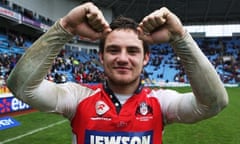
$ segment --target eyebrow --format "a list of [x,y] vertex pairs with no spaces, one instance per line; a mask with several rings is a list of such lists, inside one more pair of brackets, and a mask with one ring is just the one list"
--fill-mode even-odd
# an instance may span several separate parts
[[[116,44],[110,44],[112,45],[108,45],[105,47],[106,49],[111,48],[118,48],[122,47]],[[129,48],[140,49],[141,49],[139,46],[133,45],[130,45],[125,47]]]
[[112,45],[108,45],[107,44],[106,49],[111,48],[117,48],[121,46],[114,44],[110,44]]

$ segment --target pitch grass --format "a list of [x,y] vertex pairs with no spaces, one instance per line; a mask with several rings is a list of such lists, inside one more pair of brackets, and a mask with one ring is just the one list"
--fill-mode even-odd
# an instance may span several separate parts
[[210,119],[199,122],[195,124],[188,125],[184,124],[176,124],[170,125],[165,127],[164,142],[166,144],[240,144],[240,87],[236,88],[227,88],[227,90],[229,97],[229,105],[220,113],[216,116]]
[[[223,110],[220,114],[210,119],[199,122],[195,124],[174,124],[166,126],[164,131],[163,142],[165,144],[240,144],[240,88],[227,88],[229,96],[229,104],[227,108]],[[0,131],[0,144],[5,141],[18,136],[28,133],[29,135],[20,138],[6,143],[7,144],[71,144],[71,132],[70,123],[60,116],[47,114],[45,113],[35,112],[29,114],[13,117],[21,123],[21,126],[16,127],[6,130]],[[40,131],[32,134],[28,132],[38,129],[63,121],[63,123],[54,126]],[[190,91],[190,88],[174,88],[181,92]]]

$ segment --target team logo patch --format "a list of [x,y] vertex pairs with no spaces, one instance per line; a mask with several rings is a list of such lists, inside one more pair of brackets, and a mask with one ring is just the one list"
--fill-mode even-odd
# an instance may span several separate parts
[[107,112],[110,108],[109,107],[105,102],[101,101],[97,101],[95,106],[96,110],[96,112],[98,115],[102,115]]
[[145,102],[141,102],[138,107],[137,110],[136,114],[139,114],[145,116],[150,113],[152,114],[152,108]]

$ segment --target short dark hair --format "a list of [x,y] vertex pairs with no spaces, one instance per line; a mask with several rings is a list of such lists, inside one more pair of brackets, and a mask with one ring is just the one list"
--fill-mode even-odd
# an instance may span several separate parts
[[[115,20],[114,19],[110,25],[110,27],[112,30],[119,29],[130,29],[137,33],[137,31],[138,23],[133,19],[122,16],[117,17]],[[99,47],[99,52],[102,53],[104,52],[104,47],[106,39],[107,38],[104,38],[100,40]],[[148,42],[143,41],[144,55],[147,53],[149,53],[149,47],[147,43]]]

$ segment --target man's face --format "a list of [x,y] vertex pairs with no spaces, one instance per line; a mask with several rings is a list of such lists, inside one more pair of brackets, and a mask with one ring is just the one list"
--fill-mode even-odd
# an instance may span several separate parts
[[107,37],[105,42],[104,51],[100,56],[101,63],[102,63],[107,77],[110,82],[121,85],[125,85],[137,82],[139,82],[138,80],[144,65],[146,65],[149,59],[149,55],[147,53],[144,57],[144,52],[143,43],[142,41],[138,39],[138,35],[133,31],[128,29],[126,30],[115,30],[110,33]]

